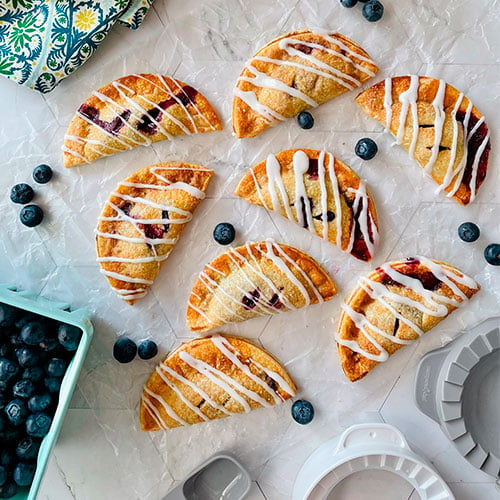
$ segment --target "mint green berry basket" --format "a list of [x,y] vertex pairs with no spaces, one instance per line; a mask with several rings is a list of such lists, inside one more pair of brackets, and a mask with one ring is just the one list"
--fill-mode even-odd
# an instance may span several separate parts
[[38,454],[36,470],[33,482],[30,488],[21,488],[13,500],[35,500],[53,447],[56,441],[81,369],[93,335],[93,327],[89,319],[87,311],[83,309],[72,310],[70,304],[50,300],[27,291],[20,291],[11,285],[0,284],[0,302],[6,304],[77,327],[82,331],[82,336],[77,350],[64,376],[61,386],[58,405],[49,432],[43,440]]

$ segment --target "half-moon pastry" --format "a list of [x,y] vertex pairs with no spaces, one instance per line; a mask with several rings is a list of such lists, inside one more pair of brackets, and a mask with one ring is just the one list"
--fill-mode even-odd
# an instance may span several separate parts
[[361,277],[356,288],[343,304],[336,338],[340,360],[344,371],[350,381],[359,380],[380,363],[385,361],[398,350],[415,340],[435,326],[479,291],[480,287],[473,279],[465,275],[454,266],[420,256],[382,265],[365,277]]
[[368,261],[373,257],[378,240],[377,216],[375,206],[365,184],[352,169],[328,152],[306,149],[292,149],[269,155],[266,160],[248,170],[236,188],[235,194],[252,203],[277,212],[315,234],[336,245],[342,250],[361,260]]
[[140,422],[142,431],[152,431],[171,428],[204,422],[279,404],[294,396],[296,391],[295,384],[283,366],[272,356],[260,347],[245,339],[231,336],[213,335],[186,342],[170,353],[164,361],[157,366],[144,387],[140,409]]
[[68,128],[64,141],[64,167],[70,167],[92,162],[101,157],[166,139],[171,139],[178,135],[210,132],[222,129],[220,120],[212,106],[204,96],[192,87],[178,80],[158,74],[135,74],[123,77],[108,84],[96,91],[79,107]]
[[187,307],[187,325],[192,331],[203,332],[227,323],[239,322],[259,316],[277,314],[330,300],[337,292],[335,284],[328,274],[312,257],[293,247],[268,240],[256,243],[248,243],[244,246],[227,250],[207,265],[194,284]]
[[421,76],[412,75],[389,78],[376,84],[360,94],[356,100],[365,113],[385,125],[386,131],[390,131],[396,138],[396,142],[401,145],[439,185],[438,192],[444,191],[458,203],[466,205],[474,199],[486,176],[490,147],[490,136],[484,117],[465,95],[442,80]]
[[282,121],[297,115],[303,111],[320,105],[350,90],[355,89],[378,72],[378,68],[365,51],[353,41],[341,34],[318,31],[303,30],[286,34],[272,41],[259,50],[246,65],[239,77],[234,92],[232,119],[234,132],[237,138],[253,137]]
[[204,198],[206,189],[214,172],[201,166],[184,163],[171,162],[150,166],[135,172],[116,187],[105,204],[98,222],[96,242],[97,253],[102,273],[106,276],[112,288],[124,300],[132,304],[138,299],[146,295],[149,287],[153,282],[163,262],[168,256],[178,239],[186,223],[191,220],[193,211]]

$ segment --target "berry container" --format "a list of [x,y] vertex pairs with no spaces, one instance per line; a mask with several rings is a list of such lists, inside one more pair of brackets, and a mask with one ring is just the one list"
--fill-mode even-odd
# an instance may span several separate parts
[[77,349],[65,373],[61,386],[58,403],[49,432],[45,437],[42,442],[37,459],[36,470],[32,485],[28,488],[20,488],[18,493],[14,496],[12,500],[35,500],[52,450],[56,441],[81,369],[93,335],[93,328],[87,311],[83,309],[72,310],[70,304],[47,299],[27,291],[20,291],[11,285],[0,284],[0,302],[5,304],[77,327],[82,331],[82,336]]

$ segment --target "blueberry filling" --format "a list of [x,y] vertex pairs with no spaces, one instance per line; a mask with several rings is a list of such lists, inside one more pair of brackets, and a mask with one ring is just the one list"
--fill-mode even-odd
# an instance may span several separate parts
[[[335,219],[335,215],[334,212],[330,211],[327,211],[327,222],[331,222]],[[313,217],[314,219],[323,221],[323,215],[322,213],[314,216]]]
[[[357,214],[352,210],[353,200],[346,199],[347,205],[351,208],[353,220],[355,226],[354,233],[354,242],[351,254],[364,261],[370,260],[371,256],[366,243],[364,237],[359,220],[360,215],[363,211],[363,200],[360,199]],[[372,221],[369,216],[367,221],[368,231],[368,236],[371,242],[374,243]]]
[[290,45],[290,47],[301,52],[305,54],[309,54],[312,52],[313,48],[312,47],[299,43],[295,43],[297,44]]
[[419,128],[434,128],[434,124],[421,124],[420,123]]
[[276,381],[269,376],[270,375],[265,374],[264,379],[267,385],[274,391],[275,391],[278,389],[278,385]]
[[318,178],[318,160],[316,159],[309,159],[309,168],[308,166],[307,174],[311,180],[317,180]]
[[[162,219],[169,219],[169,212],[166,210],[162,210]],[[169,223],[165,223],[163,226],[164,230],[165,233],[169,231],[170,225]]]
[[254,290],[249,292],[242,298],[242,302],[244,309],[249,310],[251,310],[256,307],[258,301],[260,296],[260,291],[257,289]]
[[129,202],[126,201],[117,206],[124,214],[128,216],[133,206],[133,204]]
[[96,108],[89,106],[86,104],[82,104],[79,109],[79,113],[88,119],[93,123],[99,127],[114,135],[117,135],[131,115],[131,111],[127,109],[114,118],[111,122],[107,122],[99,119],[100,111]]
[[[303,227],[307,229],[309,227],[307,219],[307,215],[305,202],[304,197],[300,197],[302,215],[303,219]],[[308,198],[310,207],[311,212],[313,208],[313,202],[312,198]]]
[[[415,268],[415,271],[405,273],[404,272],[405,276],[419,280],[424,288],[427,290],[434,291],[438,289],[442,286],[442,282],[430,271],[424,271],[418,272]],[[381,283],[387,286],[404,286],[398,282],[389,277],[381,268],[377,268],[377,271],[381,277]]]
[[399,328],[399,324],[400,324],[399,318],[395,318],[395,322],[393,330],[393,336],[396,336],[397,332]]
[[272,297],[268,303],[269,306],[272,307],[276,309],[280,309],[283,307],[283,303],[280,301],[279,296],[276,292]]

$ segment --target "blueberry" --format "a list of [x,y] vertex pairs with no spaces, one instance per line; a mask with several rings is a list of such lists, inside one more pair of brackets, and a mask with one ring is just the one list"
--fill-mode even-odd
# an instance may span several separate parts
[[18,374],[19,370],[19,366],[12,361],[6,358],[0,358],[0,381],[9,382]]
[[33,480],[34,475],[35,471],[35,465],[33,464],[23,462],[19,462],[14,469],[13,474],[13,478],[15,482],[18,486],[30,486]]
[[21,398],[16,398],[9,402],[6,406],[4,410],[6,416],[11,425],[17,427],[23,424],[26,419],[28,413],[26,403]]
[[42,184],[48,183],[51,179],[53,175],[53,172],[50,166],[43,164],[41,164],[36,167],[33,172],[33,178],[37,183]]
[[42,222],[44,215],[43,210],[37,205],[31,204],[33,205],[27,205],[23,207],[20,213],[20,220],[25,226],[30,227],[34,227],[38,225]]
[[26,421],[26,431],[28,435],[41,438],[45,436],[49,431],[52,420],[50,416],[44,413],[35,413],[30,415],[29,415]]
[[135,357],[137,353],[137,347],[135,343],[130,339],[126,337],[122,337],[117,340],[114,345],[113,350],[113,355],[115,359],[121,363],[127,363],[132,361]]
[[9,357],[11,356],[12,352],[12,350],[10,344],[6,343],[2,343],[0,346],[0,358]]
[[300,113],[299,114],[297,118],[299,126],[303,129],[311,129],[314,125],[314,118],[309,112],[305,111]]
[[49,376],[54,377],[62,377],[65,373],[68,363],[66,360],[59,358],[51,358],[46,367],[46,371]]
[[58,347],[60,345],[58,339],[54,337],[50,337],[39,343],[39,345],[40,349],[44,352],[48,352],[52,351]]
[[46,325],[39,321],[32,321],[23,326],[21,330],[20,337],[23,342],[28,345],[38,345],[47,338],[47,334]]
[[469,242],[473,242],[478,239],[480,235],[480,231],[479,227],[475,224],[471,222],[466,222],[461,224],[458,228],[458,235],[462,241]]
[[25,434],[22,428],[22,426],[18,427],[14,427],[8,424],[2,433],[0,440],[6,443],[10,448],[21,439]]
[[233,242],[235,238],[235,229],[233,225],[229,223],[220,223],[215,226],[213,233],[213,237],[217,243],[223,245],[227,245]]
[[25,347],[17,349],[15,352],[18,362],[20,366],[24,368],[28,367],[32,367],[38,364],[40,360],[40,354],[32,349]]
[[28,400],[28,407],[31,412],[35,413],[44,412],[48,408],[49,408],[52,402],[52,396],[47,392],[35,395]]
[[500,244],[496,244],[494,243],[487,246],[484,251],[484,256],[486,260],[490,265],[499,266],[500,264]]
[[14,325],[18,315],[18,309],[6,304],[0,303],[0,327],[4,328]]
[[24,183],[20,183],[12,187],[10,194],[10,198],[12,202],[24,205],[32,201],[34,197],[34,192],[30,185]]
[[16,449],[16,454],[19,459],[25,461],[34,461],[37,457],[40,446],[40,441],[35,440],[31,437],[27,436],[18,442]]
[[44,384],[46,388],[49,392],[53,394],[57,394],[60,390],[62,379],[62,377],[48,377],[44,379]]
[[340,3],[345,7],[350,8],[354,7],[357,3],[358,0],[340,0]]
[[0,486],[2,486],[6,483],[8,475],[7,474],[7,469],[3,466],[0,465]]
[[36,389],[35,385],[33,381],[28,379],[20,379],[14,384],[13,389],[13,396],[25,399],[29,399],[35,393]]
[[382,4],[379,0],[371,0],[366,3],[363,7],[362,11],[364,18],[370,22],[374,22],[379,21],[382,17],[384,12],[384,8]]
[[15,333],[14,333],[10,335],[9,340],[10,343],[13,348],[20,348],[25,346],[25,344],[19,335]]
[[355,147],[355,151],[356,155],[364,160],[369,160],[373,158],[377,154],[378,150],[377,144],[370,138],[361,138],[357,143]]
[[78,347],[82,335],[82,331],[77,327],[65,324],[60,324],[58,331],[58,339],[60,344],[68,351],[76,351]]
[[138,349],[138,354],[140,358],[144,360],[148,360],[156,356],[158,352],[158,348],[156,343],[151,340],[144,340],[139,344]]
[[37,315],[36,315],[32,313],[26,312],[23,314],[16,320],[15,325],[18,329],[22,329],[24,325],[28,323],[37,319]]
[[35,367],[29,367],[24,370],[21,376],[22,379],[28,379],[36,383],[43,379],[45,375],[44,371],[41,367],[37,366],[33,366]]
[[17,493],[18,489],[17,485],[13,482],[8,482],[1,486],[0,487],[0,499],[8,499],[14,497]]
[[[7,403],[6,396],[5,397],[4,393],[0,393],[0,410],[4,408]],[[0,416],[0,418],[4,418],[2,417]],[[0,430],[2,430],[1,428]]]
[[307,424],[311,422],[314,416],[314,409],[311,403],[305,400],[297,400],[292,406],[292,416],[294,420],[298,423],[303,425]]
[[8,469],[12,468],[15,462],[15,455],[13,451],[7,448],[6,449],[0,450],[0,465],[6,467],[4,468]]

